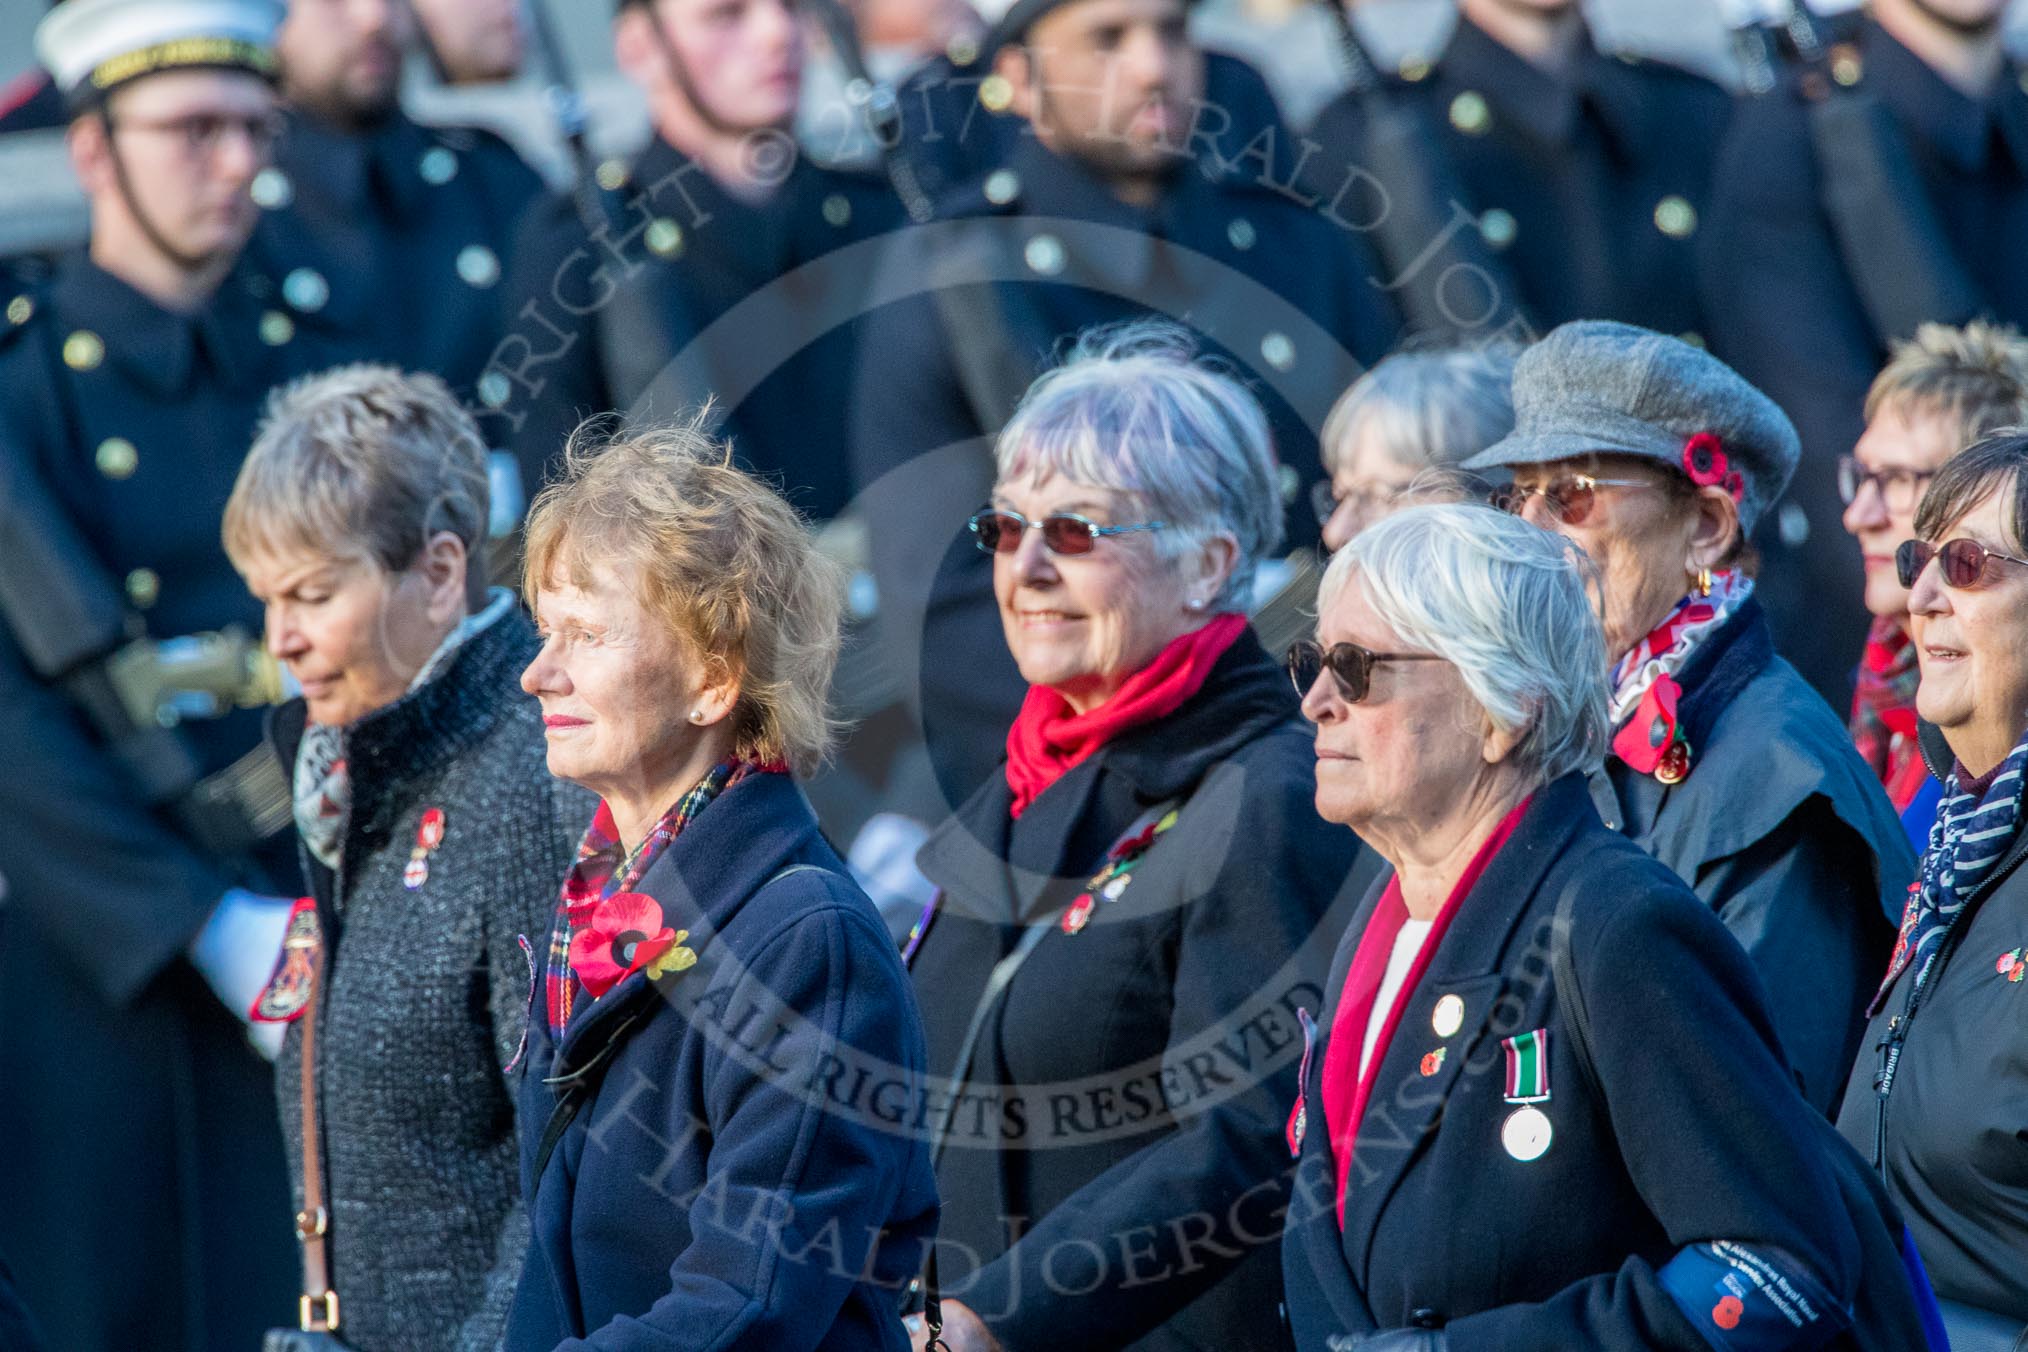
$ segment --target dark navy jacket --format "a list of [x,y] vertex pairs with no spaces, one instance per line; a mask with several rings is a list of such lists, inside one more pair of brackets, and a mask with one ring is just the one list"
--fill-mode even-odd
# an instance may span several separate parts
[[1836,1109],[1864,1022],[1863,1009],[1885,966],[1914,862],[1890,801],[1855,750],[1841,721],[1774,650],[1760,606],[1752,599],[1704,643],[1677,675],[1683,691],[1678,724],[1692,747],[1691,773],[1673,787],[1607,758],[1612,793],[1598,795],[1605,819],[1670,867],[1717,913],[1752,958],[1769,992],[1768,1007],[1806,1098],[1828,1115]]
[[[944,1211],[939,1264],[947,1293],[971,1306],[1010,1352],[1065,1347],[1163,1352],[1275,1348],[1278,1211],[1286,1199],[1282,1129],[1301,1051],[1300,1011],[1314,1013],[1329,952],[1362,894],[1366,853],[1349,830],[1315,815],[1313,742],[1287,678],[1247,632],[1217,661],[1203,689],[1169,717],[1123,734],[1055,782],[1015,821],[1005,775],[997,775],[925,844],[917,863],[944,892],[909,973],[928,1017],[933,1083],[944,1093],[986,978],[1029,925],[1043,925],[1042,940],[989,1011],[937,1166]],[[1066,934],[1059,919],[1120,839],[1183,799],[1175,827],[1155,841],[1118,898],[1100,902],[1083,930]]]
[[[532,1243],[503,1343],[508,1352],[710,1349],[903,1349],[908,1344],[898,1315],[899,1292],[922,1263],[938,1214],[927,1146],[912,1129],[924,1059],[922,1029],[887,928],[826,843],[799,787],[786,775],[756,774],[724,790],[653,863],[637,889],[655,898],[698,955],[696,967],[653,984],[644,972],[577,1009],[558,1046],[550,1040],[542,991],[534,991],[523,1085],[523,1177],[531,1213]],[[601,1067],[595,1091],[562,1135],[539,1178],[530,1176],[559,1091],[545,1079],[573,1074],[593,1062]]]
[[[1320,1089],[1325,1050],[1346,973],[1379,888],[1346,933],[1334,965],[1319,1042],[1306,1058],[1303,1130],[1282,1260],[1288,1315],[1301,1352],[1324,1352],[1334,1336],[1392,1329],[1442,1329],[1446,1352],[1576,1352],[1593,1349],[1705,1352],[1733,1346],[1708,1324],[1700,1328],[1657,1276],[1686,1246],[1727,1239],[1772,1254],[1821,1285],[1834,1307],[1854,1300],[1861,1274],[1896,1270],[1895,1243],[1875,1215],[1855,1222],[1837,1200],[1842,1183],[1825,1149],[1830,1133],[1791,1087],[1754,969],[1714,917],[1671,873],[1600,823],[1580,774],[1541,787],[1508,840],[1464,899],[1420,982],[1409,992],[1354,1142],[1342,1231],[1335,1212],[1336,1168]],[[1502,1038],[1547,1029],[1549,1147],[1526,1163],[1502,1147],[1509,1114]],[[1552,974],[1551,919],[1571,890],[1570,970],[1591,1018],[1595,1081],[1579,1070],[1563,996]],[[1885,1281],[1869,1318],[1911,1332],[1905,1348],[1922,1348],[1912,1309]],[[1449,1037],[1438,1032],[1437,1003],[1451,995],[1463,1002],[1462,1024]]]

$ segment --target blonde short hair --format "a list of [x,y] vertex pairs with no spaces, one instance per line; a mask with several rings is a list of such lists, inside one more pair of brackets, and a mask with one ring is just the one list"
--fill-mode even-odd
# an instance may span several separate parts
[[526,522],[523,585],[528,598],[560,579],[585,587],[595,566],[630,563],[643,579],[642,603],[692,651],[740,686],[733,717],[739,755],[809,769],[826,756],[837,730],[827,711],[828,689],[839,651],[844,589],[840,568],[818,552],[804,519],[777,492],[733,463],[731,446],[706,434],[701,413],[685,423],[611,431],[597,420],[580,425],[566,446],[561,476],[537,494]]
[[1864,403],[1864,416],[1869,423],[1885,408],[1936,415],[1948,423],[1954,453],[2000,428],[2028,424],[2028,340],[2012,327],[1977,319],[1959,328],[1930,322],[1919,326],[1913,339],[1896,342],[1890,360],[1873,381]]
[[448,530],[464,543],[467,559],[467,600],[475,606],[483,602],[487,585],[485,553],[490,504],[487,449],[477,426],[440,378],[382,365],[354,364],[296,380],[271,394],[260,426],[226,505],[221,536],[229,559],[243,571],[250,559],[302,553],[318,557],[364,558],[392,574],[411,568],[432,535]]

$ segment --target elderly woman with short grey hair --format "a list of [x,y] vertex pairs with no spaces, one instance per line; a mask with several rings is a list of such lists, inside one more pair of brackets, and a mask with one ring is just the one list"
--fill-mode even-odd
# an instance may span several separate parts
[[1340,549],[1362,529],[1385,516],[1425,484],[1442,488],[1446,480],[1473,482],[1458,466],[1510,433],[1515,422],[1510,387],[1518,347],[1503,342],[1479,345],[1402,350],[1383,359],[1357,379],[1330,409],[1320,435],[1320,452],[1329,478],[1312,486],[1312,500],[1327,550]]
[[1790,1080],[1752,964],[1718,919],[1674,873],[1601,822],[1586,779],[1605,755],[1609,731],[1602,631],[1586,596],[1597,576],[1581,552],[1555,536],[1475,505],[1412,506],[1365,531],[1334,559],[1323,582],[1316,640],[1294,646],[1287,664],[1315,730],[1315,803],[1324,818],[1349,826],[1393,866],[1344,930],[1288,1127],[1297,1167],[1282,1256],[1287,1312],[1299,1352],[1494,1352],[1637,1347],[1672,1352],[1752,1347],[1772,1352],[1927,1346],[1883,1203]]
[[1566,538],[1596,562],[1614,732],[1605,766],[1606,820],[1666,863],[1703,898],[1752,955],[1770,992],[1776,1027],[1809,1100],[1828,1114],[1834,1107],[1863,1030],[1863,1009],[1885,961],[1914,864],[1909,845],[1877,778],[1854,750],[1838,716],[1777,653],[1759,602],[1750,533],[1764,511],[1779,499],[1796,465],[1800,446],[1790,421],[1767,397],[1714,357],[1675,338],[1618,322],[1582,321],[1558,327],[1518,359],[1513,383],[1517,428],[1467,466],[1511,469],[1514,484],[1500,499],[1507,509]]
[[1047,1347],[1068,1337],[1081,1349],[1242,1347],[1273,1342],[1275,1212],[1284,1204],[1282,1106],[1294,1089],[1301,1008],[1313,1008],[1331,923],[1325,919],[1355,860],[1358,842],[1310,809],[1308,740],[1286,681],[1251,633],[1243,609],[1256,565],[1279,543],[1280,517],[1266,418],[1241,384],[1195,358],[1178,330],[1145,326],[1097,333],[1031,387],[997,443],[998,483],[970,529],[991,560],[1002,631],[1029,689],[999,773],[929,839],[917,862],[939,891],[910,934],[906,954],[927,1024],[934,1084],[929,1121],[944,1209],[938,1252],[952,1349]]
[[266,612],[266,642],[303,691],[275,712],[269,738],[293,781],[302,860],[312,891],[288,919],[283,956],[251,1015],[286,1028],[276,1087],[305,1231],[305,1328],[329,1329],[360,1352],[496,1347],[530,1232],[518,1182],[515,1096],[505,1076],[520,1048],[533,977],[525,936],[543,936],[589,798],[547,776],[541,711],[517,686],[538,642],[511,594],[485,589],[486,449],[474,422],[437,377],[352,365],[277,391],[225,509],[224,546]]

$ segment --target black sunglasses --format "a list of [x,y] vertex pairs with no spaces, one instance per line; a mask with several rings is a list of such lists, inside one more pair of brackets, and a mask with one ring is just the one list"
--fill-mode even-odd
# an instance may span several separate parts
[[1055,513],[1032,522],[1015,512],[990,508],[979,511],[967,523],[977,546],[982,552],[1011,554],[1017,551],[1026,529],[1039,529],[1048,550],[1059,555],[1083,555],[1092,552],[1099,538],[1137,532],[1167,529],[1167,523],[1158,521],[1118,525],[1101,525],[1075,513]]
[[1327,649],[1314,641],[1304,640],[1292,644],[1286,655],[1287,670],[1299,696],[1306,697],[1323,671],[1328,669],[1334,678],[1340,697],[1348,704],[1363,701],[1370,691],[1372,671],[1377,664],[1391,661],[1446,660],[1437,654],[1377,652],[1356,644],[1341,642]]
[[1898,578],[1904,589],[1911,589],[1932,558],[1940,559],[1944,583],[1955,589],[1964,590],[1974,588],[1989,580],[1991,567],[1996,561],[2028,566],[2028,561],[1991,551],[1971,539],[1957,538],[1940,545],[1920,540],[1906,540],[1897,548],[1895,557]]

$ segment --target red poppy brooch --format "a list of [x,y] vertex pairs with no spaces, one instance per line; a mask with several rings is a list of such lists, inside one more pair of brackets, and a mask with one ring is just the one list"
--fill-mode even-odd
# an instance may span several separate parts
[[1108,852],[1106,865],[1088,881],[1084,889],[1069,905],[1058,923],[1065,934],[1075,936],[1086,927],[1100,901],[1115,901],[1123,894],[1132,880],[1133,871],[1158,838],[1175,824],[1179,813],[1173,809],[1140,831],[1114,844]]
[[1710,432],[1701,432],[1690,436],[1683,449],[1682,466],[1689,478],[1698,486],[1721,486],[1737,503],[1743,496],[1744,483],[1741,474],[1730,466],[1720,438]]
[[695,952],[684,945],[688,931],[666,928],[661,907],[653,898],[641,893],[623,891],[603,900],[592,909],[588,924],[573,936],[569,949],[570,967],[595,1001],[635,972],[645,971],[654,979],[688,969],[698,960]]

